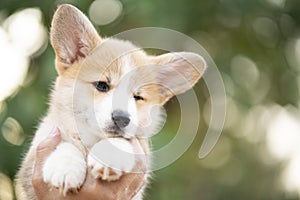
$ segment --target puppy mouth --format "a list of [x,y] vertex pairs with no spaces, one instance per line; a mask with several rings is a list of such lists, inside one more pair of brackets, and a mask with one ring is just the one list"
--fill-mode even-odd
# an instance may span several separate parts
[[104,129],[105,132],[109,135],[115,137],[121,137],[125,135],[125,132],[118,127],[114,125],[110,126],[109,126]]

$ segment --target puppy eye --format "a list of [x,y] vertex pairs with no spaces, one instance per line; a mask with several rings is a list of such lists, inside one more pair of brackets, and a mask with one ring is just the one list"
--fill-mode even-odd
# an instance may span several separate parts
[[136,101],[143,101],[145,99],[143,97],[138,95],[134,95],[135,102]]
[[100,81],[98,82],[94,82],[93,84],[96,89],[101,92],[108,92],[110,88],[108,84],[106,82]]

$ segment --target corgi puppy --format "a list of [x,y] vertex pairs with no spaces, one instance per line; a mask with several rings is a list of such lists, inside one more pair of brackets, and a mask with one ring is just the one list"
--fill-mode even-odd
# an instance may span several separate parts
[[[123,174],[133,172],[136,160],[133,148],[129,140],[133,138],[137,139],[142,147],[146,158],[151,155],[147,139],[156,132],[161,123],[162,107],[171,97],[184,92],[194,86],[204,72],[206,64],[203,58],[195,53],[185,52],[168,53],[157,56],[150,56],[130,42],[112,38],[101,38],[87,17],[80,11],[72,5],[65,4],[59,6],[53,17],[51,32],[51,42],[56,55],[55,64],[58,75],[51,96],[48,113],[41,122],[19,172],[17,176],[17,195],[20,200],[36,200],[32,184],[33,167],[35,160],[36,149],[39,143],[45,139],[55,128],[59,128],[62,136],[62,141],[46,160],[43,167],[43,180],[51,186],[59,188],[65,194],[69,191],[80,188],[86,177],[87,167],[91,167],[94,177],[109,181],[117,181]],[[91,153],[91,149],[98,144],[97,152],[107,159],[104,163],[99,162]],[[142,199],[142,191],[139,192],[134,199]],[[125,156],[118,156],[122,152],[130,152]],[[121,151],[112,150],[112,146]]]

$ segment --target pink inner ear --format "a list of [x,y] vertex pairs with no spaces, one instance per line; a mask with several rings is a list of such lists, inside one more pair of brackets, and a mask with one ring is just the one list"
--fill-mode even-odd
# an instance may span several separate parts
[[60,37],[58,41],[55,46],[55,50],[60,61],[67,64],[72,64],[82,58],[85,58],[94,47],[96,46],[97,42],[92,40],[94,38],[89,38],[87,34],[82,31],[82,33],[78,31],[74,31],[61,34],[64,37]]
[[68,64],[73,64],[73,63],[81,58],[85,58],[86,57],[85,53],[82,52],[83,49],[86,48],[85,45],[80,42],[77,42],[77,44],[75,44],[76,48],[74,51],[75,52],[74,56],[72,56],[71,60],[70,58],[70,63]]
[[90,21],[88,19],[81,11],[74,7],[69,5],[63,5],[58,8],[53,17],[51,31],[51,42],[54,49],[57,57],[59,61],[68,65],[72,64],[80,59],[85,57],[89,54],[91,50],[97,46],[101,38],[100,37]]

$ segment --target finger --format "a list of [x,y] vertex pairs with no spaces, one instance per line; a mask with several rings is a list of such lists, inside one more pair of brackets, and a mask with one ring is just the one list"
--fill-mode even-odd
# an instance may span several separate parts
[[39,144],[37,148],[36,155],[37,160],[44,160],[44,158],[48,156],[51,152],[53,152],[60,141],[61,139],[61,135],[59,130],[58,129],[54,129],[56,130],[52,133],[44,140]]
[[150,157],[148,156],[146,151],[147,151],[144,146],[146,145],[143,143],[147,142],[141,139],[134,138],[130,140],[130,141],[133,147],[135,156],[136,158],[136,165],[133,170],[132,173],[143,173],[143,174],[148,170],[147,167],[150,161],[149,162]]
[[148,150],[147,149],[147,141],[142,139],[133,138],[130,141],[134,148],[134,151],[136,155],[136,164],[133,170],[130,174],[125,175],[121,181],[126,185],[126,188],[123,193],[119,193],[121,194],[119,198],[120,199],[130,199],[134,198],[137,194],[143,190],[144,190],[145,186],[147,183],[148,171],[147,167],[149,163],[149,157],[147,154]]
[[129,185],[126,196],[128,196],[128,199],[133,199],[136,195],[144,190],[147,183],[147,180],[145,176],[141,177],[142,176],[138,177],[135,177],[135,181],[131,182],[133,183]]
[[123,176],[122,176],[120,180],[117,181],[115,188],[117,188],[118,189],[114,192],[115,194],[115,195],[114,199],[121,200],[128,200],[133,199],[131,198],[140,191],[146,183],[144,174],[127,174]]
[[32,181],[32,185],[33,183],[35,193],[38,199],[45,199],[45,195],[49,194],[49,190],[48,186],[43,180],[42,170],[43,164],[45,160],[55,149],[61,140],[61,136],[59,130],[57,129],[52,133],[44,140],[37,146],[36,153],[36,159],[35,161],[33,174]]
[[36,153],[36,157],[34,169],[34,176],[40,176],[42,171],[42,167],[45,160],[55,149],[61,140],[61,135],[58,129],[57,129],[52,133],[44,140],[37,146]]
[[129,140],[131,144],[132,144],[134,148],[134,152],[138,154],[143,154],[145,153],[142,145],[140,140],[142,139],[133,138]]

